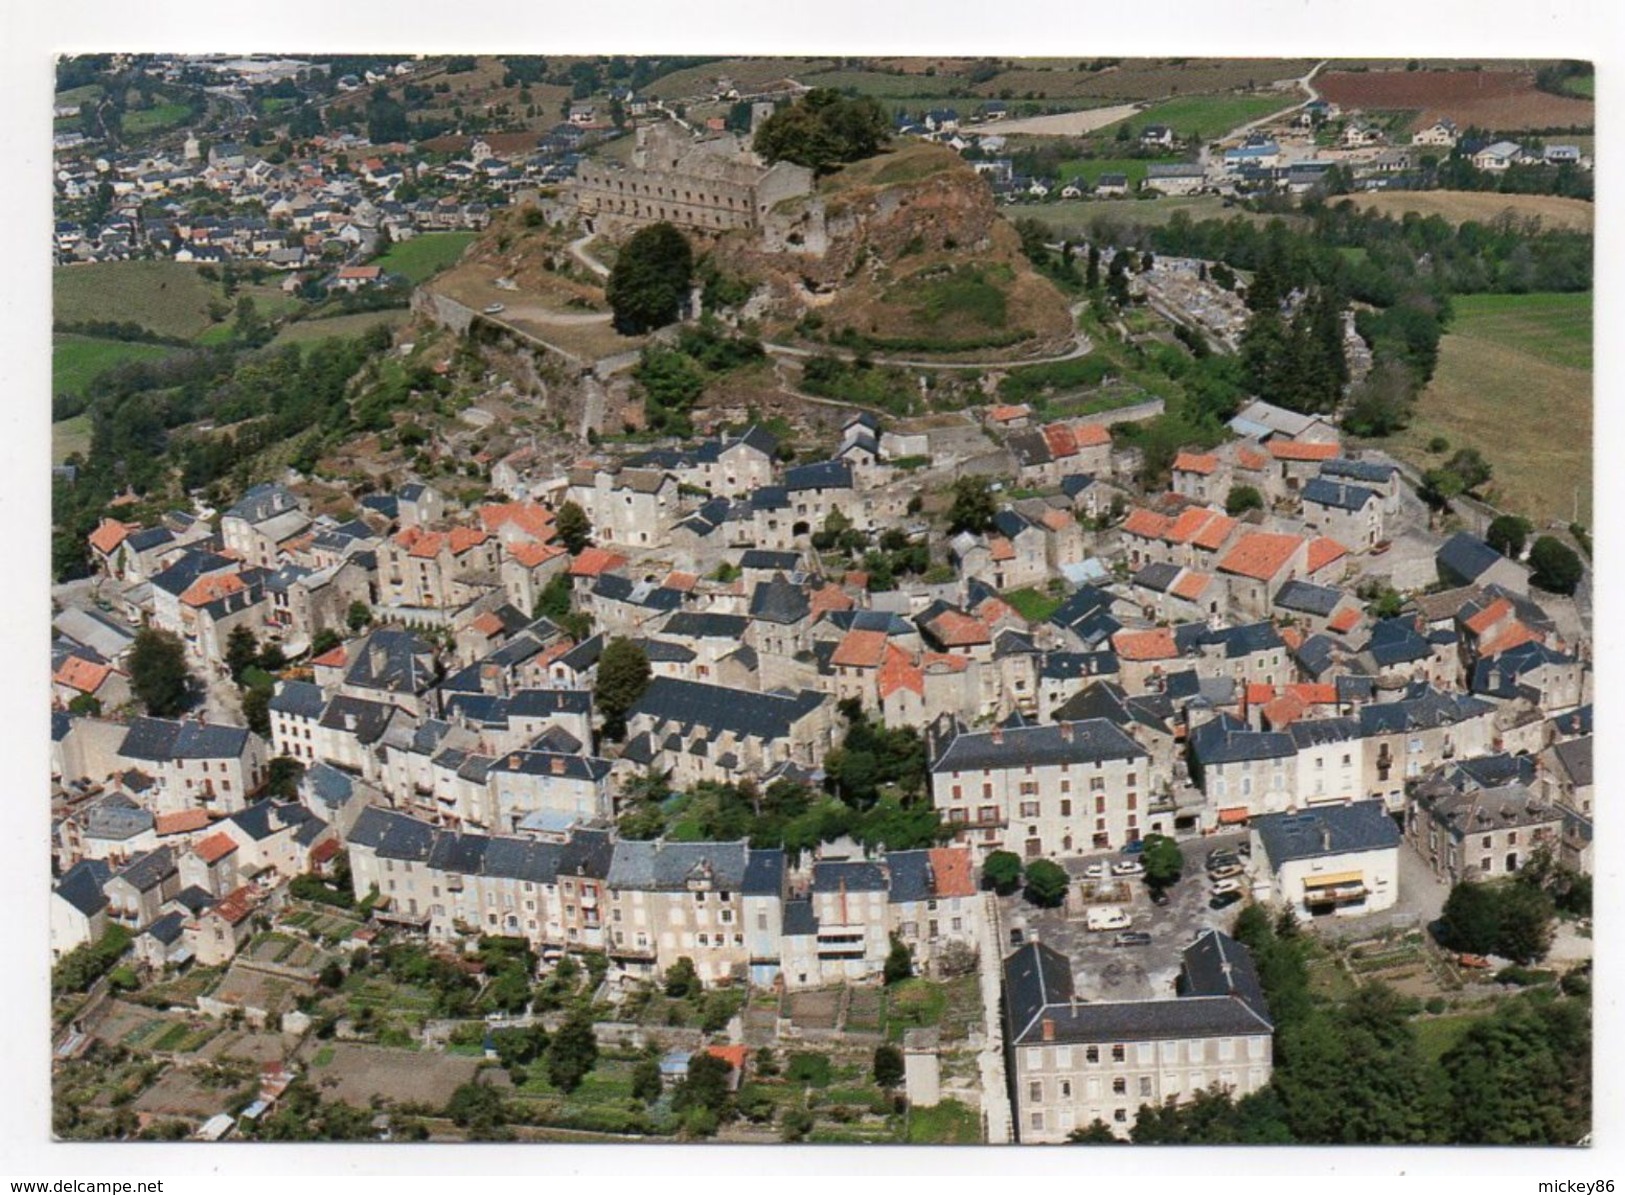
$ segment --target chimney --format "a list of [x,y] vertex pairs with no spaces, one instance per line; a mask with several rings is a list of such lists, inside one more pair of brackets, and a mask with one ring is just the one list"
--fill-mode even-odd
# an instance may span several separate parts
[[355,731],[357,727],[357,718],[355,714],[347,713],[343,716],[346,731]]
[[1320,831],[1321,847],[1322,851],[1329,851],[1331,846],[1331,835],[1329,825],[1322,824]]
[[991,734],[991,741],[996,746],[1001,746],[1003,743],[1003,727],[999,725],[995,725],[992,729]]
[[1042,1038],[1044,1041],[1049,1042],[1054,1040],[1055,1026],[1053,1019],[1046,1017],[1041,1021]]
[[508,761],[508,767],[511,769],[518,769],[521,762],[521,758],[519,754],[510,754]]
[[551,762],[551,770],[554,775],[563,775],[566,769],[566,761],[561,757],[554,757]]
[[1069,721],[1064,721],[1060,723],[1060,728],[1062,740],[1067,743],[1073,743],[1075,736],[1074,724]]

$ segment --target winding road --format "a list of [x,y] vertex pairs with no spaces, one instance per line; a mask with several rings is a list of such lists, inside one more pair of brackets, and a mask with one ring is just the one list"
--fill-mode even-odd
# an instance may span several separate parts
[[1198,160],[1205,173],[1209,169],[1212,145],[1241,138],[1254,129],[1277,120],[1288,113],[1296,111],[1320,98],[1320,94],[1313,85],[1313,78],[1329,64],[1329,59],[1320,61],[1295,83],[1307,93],[1307,98],[1237,127],[1217,138],[1202,143]]

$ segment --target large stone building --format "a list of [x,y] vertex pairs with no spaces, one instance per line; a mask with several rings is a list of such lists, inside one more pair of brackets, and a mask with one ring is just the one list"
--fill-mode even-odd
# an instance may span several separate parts
[[1176,997],[1143,1001],[1085,1001],[1077,999],[1071,965],[1061,953],[1036,942],[1023,947],[1003,962],[1006,1060],[1017,1138],[1023,1143],[1063,1143],[1071,1132],[1102,1120],[1117,1136],[1126,1137],[1141,1106],[1184,1101],[1215,1086],[1239,1098],[1262,1089],[1269,1082],[1272,1066],[1272,1024],[1264,995],[1248,950],[1220,931],[1207,930],[1182,952]]
[[658,221],[709,232],[759,228],[768,212],[780,201],[811,194],[813,171],[786,161],[767,165],[733,134],[699,141],[674,124],[660,123],[638,127],[631,167],[584,160],[577,170],[574,187],[577,206],[589,230],[597,232],[641,227]]

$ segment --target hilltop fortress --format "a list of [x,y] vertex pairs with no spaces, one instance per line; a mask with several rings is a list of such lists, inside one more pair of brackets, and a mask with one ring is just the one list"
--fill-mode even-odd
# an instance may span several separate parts
[[748,148],[746,140],[733,133],[697,141],[676,124],[661,123],[637,127],[632,166],[598,162],[582,162],[573,187],[577,206],[589,231],[608,232],[628,230],[663,221],[684,228],[713,233],[739,229],[760,229],[775,204],[813,193],[813,171],[786,161],[768,166]]

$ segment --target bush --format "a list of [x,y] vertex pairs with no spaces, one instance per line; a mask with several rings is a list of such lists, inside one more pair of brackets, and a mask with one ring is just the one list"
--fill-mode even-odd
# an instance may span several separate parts
[[1022,864],[1020,856],[1010,851],[992,851],[984,862],[982,876],[983,887],[991,889],[1000,895],[1008,895],[1016,891],[1021,882]]
[[1550,982],[1556,978],[1556,973],[1549,970],[1533,969],[1519,965],[1513,965],[1504,968],[1495,975],[1496,981],[1521,987],[1538,985]]
[[1444,997],[1440,996],[1434,996],[1427,1000],[1425,1006],[1426,1011],[1430,1014],[1436,1015],[1441,1014],[1446,1011],[1448,1004]]
[[1050,860],[1038,859],[1026,867],[1026,886],[1024,894],[1027,900],[1036,905],[1050,908],[1057,907],[1064,902],[1070,879],[1062,867]]
[[1551,536],[1542,536],[1536,540],[1530,551],[1528,562],[1532,570],[1532,580],[1539,587],[1553,593],[1572,594],[1584,573],[1584,567],[1578,555],[1563,542]]
[[786,1078],[792,1083],[817,1087],[825,1087],[830,1083],[831,1065],[830,1058],[824,1054],[809,1052],[799,1052],[791,1054],[786,1071]]

